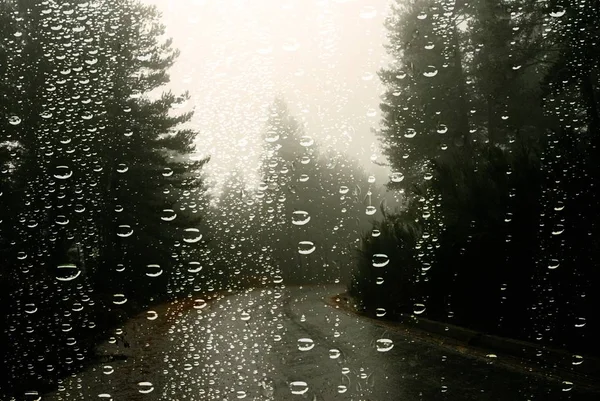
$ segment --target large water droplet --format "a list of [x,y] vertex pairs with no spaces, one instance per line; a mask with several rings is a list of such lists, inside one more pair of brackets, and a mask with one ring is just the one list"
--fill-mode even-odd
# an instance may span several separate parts
[[188,228],[184,230],[184,234],[183,241],[187,243],[195,243],[201,240],[202,236],[198,228]]
[[119,294],[113,294],[113,304],[120,305],[125,304],[127,301],[127,299],[124,294],[117,293]]
[[404,174],[403,174],[399,172],[393,172],[390,177],[390,180],[395,183],[398,183],[403,181],[404,179]]
[[386,352],[390,351],[393,347],[393,341],[390,339],[385,338],[381,338],[376,340],[376,347],[377,351],[382,352]]
[[339,349],[334,349],[336,348],[329,350],[329,358],[332,359],[336,359],[340,357],[341,353]]
[[138,385],[138,389],[139,393],[146,394],[152,392],[154,389],[153,384],[150,382],[139,382]]
[[377,253],[372,256],[372,266],[376,268],[381,268],[387,266],[389,263],[389,257],[385,254],[381,253]]
[[190,261],[192,262],[188,262],[188,267],[187,271],[190,273],[197,273],[201,271],[202,269],[200,262],[194,261]]
[[158,277],[162,275],[163,271],[160,266],[161,265],[155,264],[148,264],[146,270],[146,276],[154,278],[154,277]]
[[176,212],[172,209],[163,209],[161,217],[161,220],[166,221],[173,221],[177,216]]
[[128,237],[132,235],[133,233],[133,228],[129,225],[124,225],[126,224],[122,225],[119,225],[117,229],[117,235],[120,237]]
[[294,211],[292,215],[292,222],[294,225],[301,226],[306,224],[310,221],[310,217],[308,213],[309,212],[298,210],[300,211]]
[[424,304],[420,303],[415,303],[413,309],[414,314],[418,315],[424,313],[426,309],[426,307]]
[[313,340],[309,338],[300,338],[298,341],[298,349],[301,351],[308,351],[313,349],[315,345]]
[[71,281],[77,278],[81,274],[81,270],[74,264],[63,264],[57,266],[56,273],[56,280],[64,282]]
[[310,241],[300,241],[298,245],[298,250],[299,254],[306,255],[313,253],[315,251],[316,247],[314,243]]
[[430,65],[429,66],[428,65],[423,73],[423,76],[428,77],[435,77],[438,73],[437,67]]
[[303,381],[295,381],[290,383],[290,389],[292,394],[297,395],[301,395],[305,394],[308,390],[309,389],[307,383]]
[[66,179],[70,178],[73,174],[73,171],[67,166],[62,166],[56,166],[53,176],[58,179]]

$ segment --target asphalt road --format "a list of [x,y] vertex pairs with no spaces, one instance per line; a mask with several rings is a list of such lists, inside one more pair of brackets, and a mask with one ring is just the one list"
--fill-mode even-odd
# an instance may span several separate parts
[[49,400],[100,400],[104,401],[169,400],[373,400],[596,400],[599,396],[560,382],[550,382],[545,379],[501,366],[496,359],[474,357],[416,339],[376,324],[370,320],[351,315],[327,305],[323,298],[344,290],[340,287],[311,287],[301,288],[267,289],[232,295],[208,303],[198,300],[193,306],[179,312],[175,319],[168,319],[160,313],[149,313],[131,321],[124,328],[124,335],[131,346],[126,349],[120,341],[102,345],[98,351],[110,355],[127,356],[126,360],[104,361],[75,376],[65,379],[58,392],[45,396]]

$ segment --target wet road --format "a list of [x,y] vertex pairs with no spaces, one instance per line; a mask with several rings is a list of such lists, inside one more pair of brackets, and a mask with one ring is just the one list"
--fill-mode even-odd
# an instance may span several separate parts
[[343,291],[342,287],[311,287],[306,288],[266,289],[232,295],[210,302],[199,299],[169,319],[160,310],[132,320],[124,327],[125,335],[131,346],[125,349],[120,342],[102,345],[99,351],[109,355],[125,355],[127,359],[98,364],[79,374],[64,380],[59,391],[43,398],[50,400],[238,400],[437,400],[596,400],[599,394],[587,394],[575,388],[502,367],[492,359],[475,358],[413,338],[326,305],[323,298]]

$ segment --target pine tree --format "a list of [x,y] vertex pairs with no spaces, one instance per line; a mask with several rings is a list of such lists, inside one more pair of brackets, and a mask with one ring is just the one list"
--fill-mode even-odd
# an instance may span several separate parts
[[[83,2],[25,1],[3,3],[0,19],[4,20],[1,54],[4,59],[0,71],[5,89],[1,105],[2,154],[11,153],[5,164],[2,185],[7,191],[10,218],[1,223],[3,244],[15,244],[8,252],[3,252],[3,275],[18,285],[5,295],[10,310],[4,335],[14,346],[4,363],[13,369],[9,387],[17,392],[38,384],[47,365],[55,366],[53,375],[65,374],[67,369],[78,369],[90,346],[108,328],[153,301],[173,296],[183,285],[177,272],[202,255],[202,204],[191,202],[192,194],[203,191],[199,170],[206,160],[192,161],[187,155],[193,152],[195,132],[185,127],[192,113],[175,114],[172,109],[187,100],[187,95],[157,94],[159,87],[169,81],[167,71],[178,55],[169,41],[163,41],[164,30],[156,9],[131,0]],[[64,347],[66,337],[77,338],[79,346]],[[69,313],[74,304],[86,306],[80,312]],[[25,387],[17,386],[17,377]]]

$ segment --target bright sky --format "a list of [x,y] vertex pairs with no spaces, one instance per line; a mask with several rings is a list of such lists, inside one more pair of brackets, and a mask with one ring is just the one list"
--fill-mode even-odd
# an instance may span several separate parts
[[261,142],[261,133],[266,119],[265,110],[278,93],[284,96],[295,116],[322,147],[331,147],[356,156],[363,162],[368,173],[376,175],[380,184],[387,180],[387,170],[371,163],[371,157],[377,154],[377,141],[369,129],[379,125],[379,96],[383,89],[375,72],[386,63],[384,22],[390,0],[145,0],[161,9],[168,36],[173,37],[175,46],[181,50],[179,61],[171,72],[171,88],[177,92],[188,90],[193,98],[185,109],[195,107],[194,126],[200,132],[198,149],[212,157],[208,171],[216,178],[236,167],[251,175],[256,165]]

